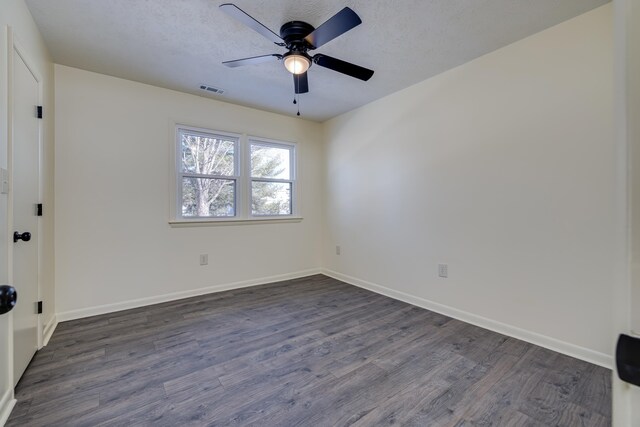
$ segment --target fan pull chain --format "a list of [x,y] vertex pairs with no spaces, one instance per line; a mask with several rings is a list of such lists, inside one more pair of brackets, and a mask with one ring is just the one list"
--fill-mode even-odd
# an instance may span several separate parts
[[299,80],[298,78],[294,78],[295,87],[295,91],[294,95],[293,104],[298,106],[297,116],[300,116],[300,111],[299,104],[298,99],[299,101]]
[[296,100],[297,96],[298,95],[294,95],[293,105],[294,103],[294,105],[298,105],[297,117],[298,116],[300,116],[299,105],[298,101]]

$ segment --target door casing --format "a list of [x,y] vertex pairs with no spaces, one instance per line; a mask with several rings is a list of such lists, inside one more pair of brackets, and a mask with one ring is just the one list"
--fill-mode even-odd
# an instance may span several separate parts
[[[14,87],[14,55],[19,55],[37,82],[38,86],[38,105],[42,105],[43,97],[43,78],[37,70],[29,54],[17,38],[12,28],[8,25],[7,32],[8,104],[7,137],[8,149],[7,163],[10,179],[10,188],[7,209],[7,236],[12,237],[14,229],[14,219],[13,215],[14,207],[13,176],[13,157],[15,149],[14,132],[14,113],[13,109],[15,92]],[[38,199],[33,202],[38,203],[42,200],[43,182],[43,125],[42,120],[38,120]],[[38,301],[42,300],[43,295],[41,282],[42,264],[42,238],[37,238],[37,289]],[[14,283],[14,266],[13,241],[9,239],[8,246],[8,283]],[[15,352],[13,337],[9,343],[10,376],[10,382],[15,384],[16,380],[13,376],[14,364],[13,356]],[[43,329],[42,316],[38,314],[37,325],[37,349],[42,348],[43,340]],[[38,218],[36,231],[38,236],[42,236],[42,221]],[[9,315],[9,327],[12,335],[14,329],[13,314]]]

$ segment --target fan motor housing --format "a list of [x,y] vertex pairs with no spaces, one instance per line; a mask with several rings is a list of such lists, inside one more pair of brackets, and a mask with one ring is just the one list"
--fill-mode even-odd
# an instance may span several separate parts
[[311,47],[304,39],[308,35],[316,29],[313,26],[305,22],[299,21],[291,21],[281,26],[280,33],[281,37],[285,42],[288,49],[303,51]]

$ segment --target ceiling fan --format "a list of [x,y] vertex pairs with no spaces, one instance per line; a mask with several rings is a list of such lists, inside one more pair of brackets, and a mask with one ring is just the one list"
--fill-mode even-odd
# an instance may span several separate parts
[[227,3],[220,5],[220,9],[227,14],[262,35],[276,44],[287,49],[287,53],[281,54],[276,53],[222,62],[229,67],[235,67],[266,62],[276,60],[282,60],[286,69],[293,74],[295,94],[307,93],[309,90],[307,72],[310,66],[315,64],[367,82],[372,76],[375,71],[322,54],[309,55],[308,51],[314,50],[343,34],[362,23],[358,15],[347,6],[317,28],[303,21],[289,21],[280,27],[280,36],[233,4]]

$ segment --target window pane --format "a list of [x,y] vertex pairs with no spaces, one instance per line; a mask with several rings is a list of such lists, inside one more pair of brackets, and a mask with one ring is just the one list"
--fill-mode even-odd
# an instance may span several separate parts
[[291,179],[290,160],[291,150],[287,148],[280,148],[255,144],[251,144],[251,176],[255,178],[262,178]]
[[181,164],[182,172],[188,172],[208,175],[235,176],[235,140],[212,135],[209,137],[197,134],[181,133]]
[[254,182],[252,184],[252,215],[291,215],[291,183],[263,182]]
[[182,217],[230,217],[235,216],[235,180],[184,177],[182,187]]

